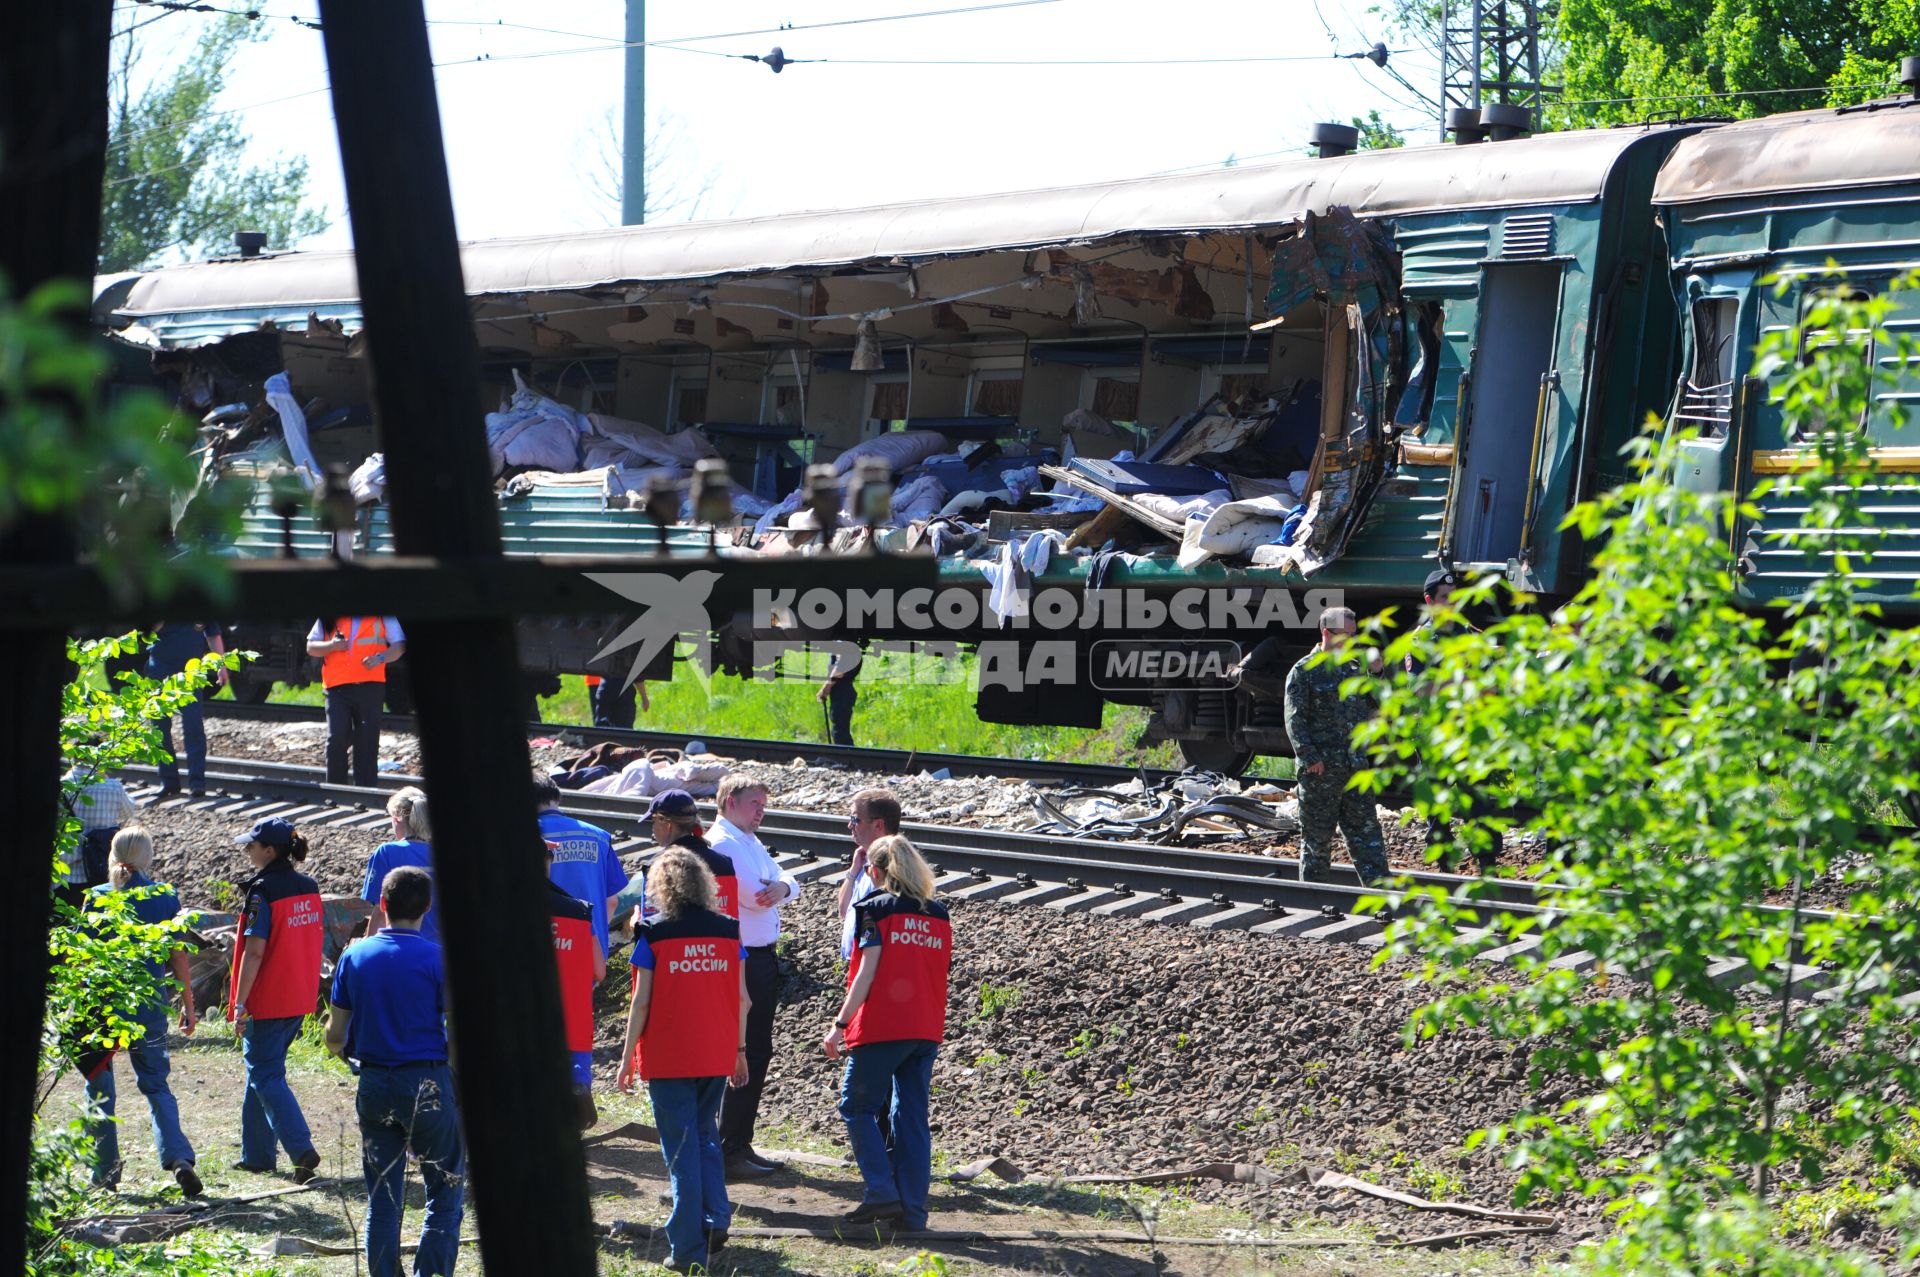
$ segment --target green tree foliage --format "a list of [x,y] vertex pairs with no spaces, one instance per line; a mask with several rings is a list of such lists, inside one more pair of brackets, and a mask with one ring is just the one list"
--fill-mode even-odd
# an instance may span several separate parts
[[[220,668],[235,670],[258,654],[249,652],[211,653],[189,662],[182,673],[157,681],[132,672],[108,673],[108,661],[140,654],[155,641],[152,634],[128,633],[115,638],[67,644],[77,674],[62,691],[61,751],[74,768],[63,785],[65,818],[52,863],[55,882],[64,878],[66,862],[80,840],[81,826],[74,796],[86,781],[132,763],[158,764],[169,756],[154,724],[194,699]],[[72,907],[55,900],[60,924],[50,933],[51,969],[44,1042],[52,1083],[70,1063],[80,1049],[125,1047],[129,1035],[138,1031],[131,1014],[161,991],[145,960],[162,960],[174,945],[180,925],[141,923],[128,906],[129,895],[111,892],[90,903],[87,910],[105,920],[89,927]]]
[[0,532],[29,515],[65,515],[83,532],[84,544],[113,586],[128,590],[138,584],[161,596],[187,579],[218,591],[227,579],[214,547],[232,540],[246,493],[238,482],[204,480],[189,450],[195,429],[152,392],[125,393],[98,410],[111,364],[97,344],[74,339],[71,315],[86,313],[87,289],[69,280],[46,284],[18,305],[10,303],[0,280]]
[[[1609,1200],[1623,1227],[1596,1259],[1620,1272],[1869,1271],[1866,1261],[1773,1247],[1772,1186],[1816,1187],[1907,1162],[1920,1102],[1920,1023],[1900,1002],[1920,965],[1920,841],[1913,826],[1883,823],[1919,795],[1920,631],[1889,628],[1854,588],[1875,567],[1866,436],[1852,424],[1914,350],[1886,321],[1916,281],[1900,280],[1890,294],[1859,303],[1816,293],[1800,332],[1769,337],[1759,365],[1788,420],[1805,431],[1808,471],[1791,478],[1823,571],[1798,600],[1761,611],[1735,609],[1730,519],[1758,515],[1750,503],[1680,491],[1672,481],[1676,439],[1641,441],[1636,482],[1575,510],[1567,522],[1600,549],[1590,583],[1559,611],[1520,610],[1482,631],[1444,625],[1413,630],[1388,646],[1390,661],[1414,653],[1428,672],[1391,688],[1370,734],[1380,767],[1360,782],[1409,787],[1424,814],[1459,815],[1464,793],[1498,791],[1539,812],[1532,822],[1558,850],[1543,891],[1558,913],[1550,927],[1507,913],[1486,933],[1463,931],[1473,916],[1439,892],[1415,892],[1412,916],[1394,924],[1392,948],[1440,987],[1413,1027],[1424,1036],[1471,1024],[1530,1045],[1534,1077],[1564,1098],[1491,1130],[1520,1172],[1518,1196],[1584,1194]],[[1512,827],[1511,816],[1489,815],[1463,825],[1460,840],[1480,844]],[[1488,968],[1476,953],[1524,939],[1537,944],[1504,968]],[[1817,882],[1838,911],[1802,909],[1802,890]],[[1743,991],[1727,988],[1727,959],[1758,974]],[[1818,965],[1827,986],[1817,1001],[1804,970]]]
[[1363,150],[1400,148],[1405,145],[1404,136],[1392,123],[1383,118],[1379,110],[1374,108],[1364,117],[1351,117],[1349,124],[1360,132],[1359,148]]
[[[1920,0],[1852,0],[1809,4],[1794,0],[1561,0],[1557,30],[1566,105],[1552,114],[1560,127],[1599,125],[1663,116],[1716,114],[1746,117],[1818,105],[1856,102],[1887,93],[1901,57],[1920,50]],[[1762,92],[1781,89],[1828,91],[1796,93]]]
[[235,230],[263,230],[270,246],[284,247],[327,228],[328,218],[306,206],[307,164],[301,157],[253,167],[243,162],[248,138],[237,115],[214,109],[235,55],[265,25],[237,15],[211,22],[179,66],[136,95],[133,86],[138,62],[134,37],[126,30],[116,36],[122,53],[111,88],[113,99],[104,188],[100,270],[107,272],[135,269],[165,257],[230,251]]
[[[147,925],[133,912],[131,892],[108,892],[90,898],[84,912],[55,897],[47,1007],[42,1029],[42,1105],[86,1049],[123,1049],[140,1030],[134,1018],[142,1005],[178,989],[171,979],[154,977],[149,962],[161,963],[181,942],[189,920]],[[221,1277],[268,1272],[234,1245],[191,1238],[181,1242],[101,1249],[71,1234],[68,1222],[115,1208],[108,1199],[96,1199],[87,1182],[94,1152],[83,1114],[61,1121],[42,1116],[35,1134],[29,1188],[27,1273],[34,1277],[149,1275],[156,1277]],[[153,636],[131,633],[113,639],[68,643],[76,674],[63,692],[61,752],[77,766],[74,777],[63,782],[64,808],[72,813],[83,781],[131,763],[159,761],[165,754],[153,722],[191,700],[220,666],[235,670],[254,653],[208,654],[169,679],[152,680],[133,673],[108,674],[108,661],[143,651]],[[69,814],[58,836],[45,888],[64,878],[65,861],[80,839],[79,817]]]

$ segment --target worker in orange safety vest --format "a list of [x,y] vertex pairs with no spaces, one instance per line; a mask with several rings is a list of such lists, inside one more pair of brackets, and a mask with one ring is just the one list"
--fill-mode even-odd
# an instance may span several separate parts
[[307,637],[307,655],[320,660],[327,715],[326,767],[328,784],[370,787],[376,785],[380,718],[384,702],[387,666],[400,659],[405,649],[405,636],[396,617],[339,617],[330,622],[317,619]]

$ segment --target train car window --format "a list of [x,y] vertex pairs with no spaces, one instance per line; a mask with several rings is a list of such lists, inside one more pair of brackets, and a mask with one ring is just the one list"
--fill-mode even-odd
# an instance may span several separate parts
[[1086,388],[1083,393],[1086,399],[1085,406],[1117,427],[1132,430],[1137,424],[1139,413],[1139,381],[1137,373],[1124,375],[1110,373],[1095,375],[1089,371]]
[[672,388],[673,406],[670,419],[678,426],[692,426],[707,420],[707,385],[705,379],[683,381],[676,375]]
[[1018,417],[1021,403],[1023,387],[1023,375],[1019,370],[974,372],[969,398],[969,416]]
[[1267,399],[1271,395],[1269,370],[1264,366],[1256,368],[1219,368],[1216,373],[1216,390],[1228,404],[1242,411],[1249,411]]
[[1395,424],[1404,430],[1417,434],[1423,433],[1432,413],[1442,356],[1442,342],[1444,331],[1444,306],[1437,301],[1411,303],[1408,310],[1408,333],[1414,361],[1395,414]]
[[[1866,359],[1871,367],[1875,357],[1873,331],[1863,328],[1847,328],[1843,332],[1830,329],[1811,333],[1803,332],[1798,357],[1803,364],[1813,359],[1818,351],[1836,347],[1844,343],[1863,347]],[[1869,301],[1872,295],[1865,289],[1847,285],[1834,286],[1823,285],[1807,288],[1802,296],[1799,309],[1799,322],[1804,325],[1817,306],[1824,302],[1838,299],[1857,303]],[[1795,441],[1805,441],[1829,426],[1823,416],[1814,415],[1800,425]],[[1864,410],[1854,425],[1860,429],[1866,426],[1867,414]]]
[[906,376],[875,376],[869,380],[870,404],[866,419],[885,422],[889,430],[904,429],[909,407],[909,382]]
[[1731,427],[1738,304],[1738,298],[1704,297],[1695,300],[1692,307],[1692,359],[1678,414],[1679,421],[1695,428],[1707,438],[1725,437]]

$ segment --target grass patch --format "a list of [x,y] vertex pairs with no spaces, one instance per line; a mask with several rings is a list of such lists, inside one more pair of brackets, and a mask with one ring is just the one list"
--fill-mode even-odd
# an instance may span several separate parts
[[[872,747],[1028,759],[1057,759],[1177,770],[1185,765],[1176,745],[1163,743],[1143,748],[1135,744],[1149,718],[1144,707],[1108,704],[1099,729],[984,723],[976,715],[974,697],[976,658],[968,653],[931,670],[928,657],[888,652],[867,656],[852,726],[856,743]],[[815,699],[822,671],[794,670],[779,682],[720,674],[704,682],[687,662],[680,662],[672,682],[647,684],[651,706],[636,713],[636,727],[685,734],[692,739],[704,734],[816,744],[829,740],[825,707]],[[542,722],[588,726],[593,718],[583,676],[563,674],[559,693],[537,699]],[[325,692],[317,683],[297,688],[277,683],[270,698],[274,703],[320,706]],[[1256,759],[1255,769],[1278,777],[1291,775],[1291,759]],[[224,688],[219,698],[232,699]]]
[[1022,996],[1022,990],[1016,985],[996,985],[988,981],[982,981],[979,988],[980,1011],[975,1019],[982,1021],[992,1020],[1017,1006]]

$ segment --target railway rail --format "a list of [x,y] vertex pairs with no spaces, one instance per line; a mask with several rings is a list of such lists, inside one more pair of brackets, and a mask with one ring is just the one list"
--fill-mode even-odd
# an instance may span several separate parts
[[[902,828],[939,871],[942,893],[964,899],[991,899],[1218,928],[1247,928],[1267,934],[1319,934],[1317,938],[1360,938],[1381,932],[1377,919],[1358,910],[1362,898],[1380,894],[1355,884],[1300,882],[1297,860],[1212,850],[907,822]],[[276,814],[301,824],[384,830],[386,797],[401,786],[422,784],[420,777],[384,773],[373,788],[327,785],[321,767],[247,759],[209,758],[207,798],[173,797],[158,804],[230,816],[238,822]],[[780,860],[804,879],[838,879],[849,851],[844,814],[768,809],[759,833]],[[628,859],[653,847],[644,835],[646,799],[571,792],[563,800],[564,811],[609,829],[618,854]],[[1500,911],[1552,913],[1529,883],[1495,879],[1489,898],[1472,903],[1486,918]],[[137,800],[158,794],[158,773],[149,766],[123,768]],[[1458,893],[1479,879],[1420,872],[1414,879]]]
[[[887,774],[908,774],[945,769],[951,776],[1046,780],[1093,786],[1111,785],[1142,776],[1150,783],[1179,773],[1162,769],[1134,768],[1109,764],[1079,763],[748,738],[636,728],[627,729],[530,721],[528,732],[552,736],[573,735],[588,743],[604,741],[651,749],[681,749],[689,740],[698,739],[716,754],[757,761],[789,762],[797,755],[813,760]],[[324,723],[322,707],[271,703],[256,705],[212,699],[204,703],[207,715],[231,720],[283,723]],[[410,732],[416,730],[413,715],[388,713],[382,716],[382,730]],[[1273,777],[1248,776],[1243,779],[1284,783]]]
[[[1355,884],[1299,881],[1297,860],[1206,849],[908,822],[902,828],[935,868],[940,891],[949,899],[984,900],[1219,930],[1378,946],[1384,931],[1381,914],[1360,909],[1362,900],[1383,893]],[[136,802],[221,815],[240,823],[275,814],[304,826],[364,827],[371,839],[386,833],[386,799],[397,788],[425,783],[417,776],[388,773],[373,787],[328,785],[319,767],[248,759],[209,758],[207,796],[159,798],[158,770],[144,765],[120,769]],[[1538,933],[1562,914],[1535,882],[1416,871],[1402,876],[1421,887],[1439,887],[1485,926],[1503,915],[1534,918],[1536,927],[1518,940],[1492,946],[1479,957],[1500,963],[1540,944]],[[802,882],[837,883],[844,874],[848,843],[843,815],[769,808],[758,832],[780,863]],[[570,792],[562,802],[568,814],[599,824],[615,836],[615,851],[630,865],[655,845],[644,835],[646,798]],[[1819,967],[1795,966],[1794,983],[1798,996],[1819,998],[1832,979]],[[1737,989],[1758,975],[1741,958],[1718,959],[1716,978]],[[1556,965],[1583,966],[1587,956],[1575,953],[1556,960]],[[1801,910],[1802,920],[1820,916],[1819,911]]]

